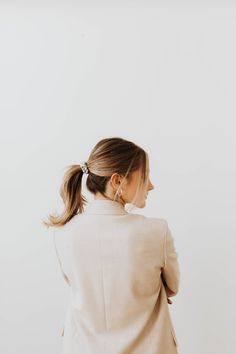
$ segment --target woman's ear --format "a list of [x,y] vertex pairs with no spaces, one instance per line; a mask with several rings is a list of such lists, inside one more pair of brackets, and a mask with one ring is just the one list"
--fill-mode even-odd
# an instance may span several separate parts
[[114,173],[111,177],[110,179],[110,183],[113,188],[117,188],[117,185],[121,183],[120,179],[120,175],[118,173]]

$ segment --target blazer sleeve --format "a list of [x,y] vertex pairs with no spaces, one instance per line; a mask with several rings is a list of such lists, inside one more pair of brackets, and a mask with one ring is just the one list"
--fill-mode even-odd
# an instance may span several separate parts
[[178,292],[179,288],[180,276],[180,272],[178,260],[178,254],[176,251],[173,237],[172,236],[171,230],[169,228],[167,223],[167,227],[164,238],[164,266],[162,267],[161,276],[163,283],[165,287],[166,293],[168,297],[175,296]]

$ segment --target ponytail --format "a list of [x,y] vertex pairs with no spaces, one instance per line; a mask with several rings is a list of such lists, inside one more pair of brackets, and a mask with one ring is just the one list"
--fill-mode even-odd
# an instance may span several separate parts
[[62,226],[66,224],[73,216],[79,213],[83,213],[84,209],[84,205],[87,203],[87,199],[81,194],[82,186],[82,181],[83,173],[82,169],[80,165],[69,165],[63,179],[60,189],[60,194],[63,200],[65,207],[64,212],[60,215],[54,215],[50,214],[48,217],[49,221],[42,221],[47,227],[54,226]]

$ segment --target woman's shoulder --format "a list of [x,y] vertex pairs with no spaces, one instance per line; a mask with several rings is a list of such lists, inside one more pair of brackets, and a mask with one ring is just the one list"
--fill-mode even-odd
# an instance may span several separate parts
[[148,230],[156,232],[157,231],[166,232],[168,228],[168,223],[166,219],[165,218],[157,217],[146,216],[142,214],[140,214],[130,213],[129,216],[130,222],[131,220],[137,224],[141,227],[146,229],[146,231]]

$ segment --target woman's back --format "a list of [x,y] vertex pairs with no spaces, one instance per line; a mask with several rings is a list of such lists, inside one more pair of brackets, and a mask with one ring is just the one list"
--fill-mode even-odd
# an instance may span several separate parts
[[127,212],[122,204],[112,200],[94,199],[83,213],[75,216],[64,226],[54,229],[56,246],[63,271],[70,286],[71,294],[64,325],[63,348],[63,354],[177,354],[177,342],[168,307],[167,296],[173,296],[178,292],[179,282],[179,267],[173,239],[166,220],[158,218],[152,218],[137,214],[131,214]]

